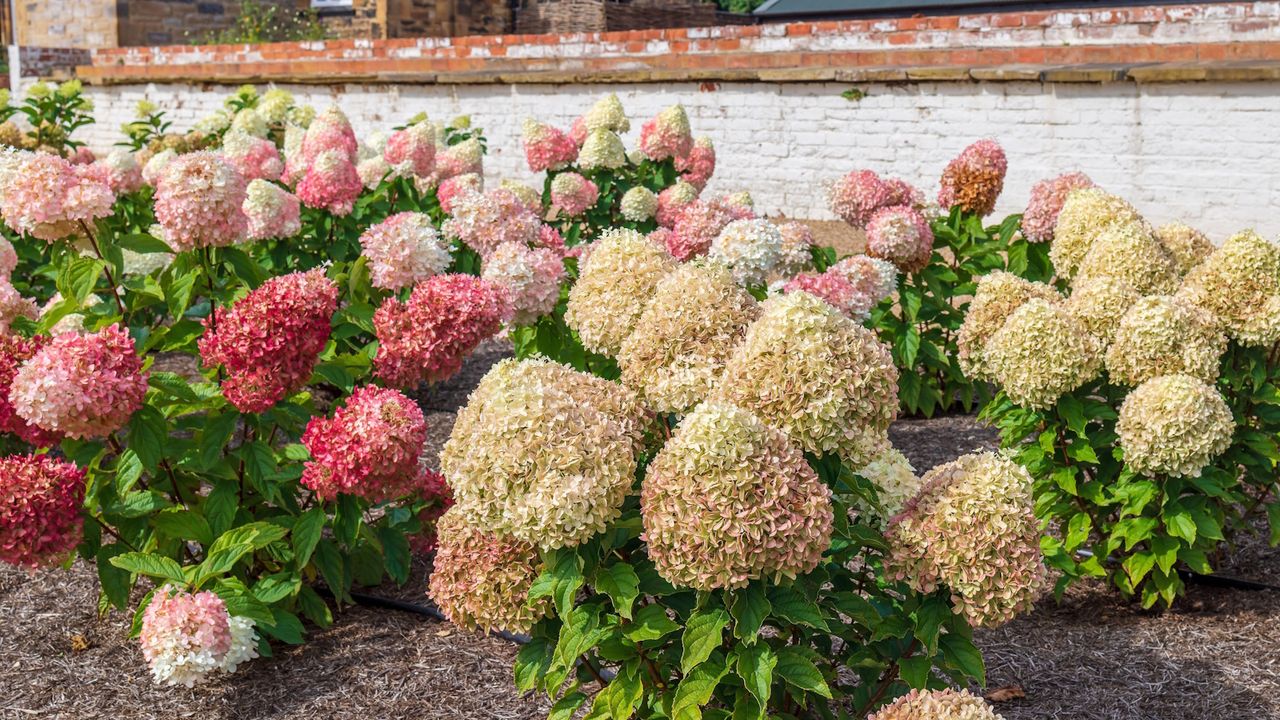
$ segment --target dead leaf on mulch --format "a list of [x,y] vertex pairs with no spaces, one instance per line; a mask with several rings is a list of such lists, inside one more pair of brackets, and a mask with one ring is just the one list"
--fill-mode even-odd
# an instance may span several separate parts
[[85,636],[80,634],[75,634],[70,637],[70,645],[73,652],[81,652],[87,650],[91,647],[91,644]]
[[1024,690],[1018,685],[1008,685],[993,689],[984,696],[987,701],[994,703],[999,703],[1006,702],[1018,699],[1022,699],[1026,697]]

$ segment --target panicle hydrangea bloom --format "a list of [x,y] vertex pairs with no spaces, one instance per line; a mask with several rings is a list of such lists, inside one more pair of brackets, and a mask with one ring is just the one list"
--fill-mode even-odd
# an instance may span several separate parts
[[651,160],[658,161],[686,156],[692,151],[693,143],[689,120],[683,106],[677,104],[663,109],[657,116],[643,124],[639,142],[641,151]]
[[452,256],[426,213],[402,212],[392,215],[382,222],[368,228],[359,238],[363,255],[368,259],[371,281],[375,287],[392,290],[408,287],[447,270],[452,261]]
[[[358,144],[357,159],[362,162],[365,160],[376,157],[383,158],[389,137],[388,133],[381,131],[375,131],[363,139],[358,140]],[[432,137],[434,143],[434,135]]]
[[623,383],[636,389],[650,409],[666,413],[684,413],[707,397],[718,379],[730,354],[743,337],[747,327],[759,315],[759,307],[754,298],[737,284],[727,269],[713,264],[691,263],[680,266],[659,281],[651,299],[622,346],[617,357]]
[[1184,275],[1215,251],[1215,245],[1201,232],[1180,221],[1176,221],[1163,225],[1155,230],[1156,237],[1173,258],[1177,267],[1179,275]]
[[1149,226],[1123,225],[1109,228],[1096,237],[1078,267],[1074,280],[1078,281],[1099,276],[1111,276],[1125,280],[1142,294],[1174,293],[1181,279],[1175,260],[1154,235]]
[[897,372],[887,347],[876,339],[875,334],[809,293],[798,292],[767,299],[761,317],[749,327],[745,338],[731,356],[713,397],[753,412],[764,421],[787,432],[804,450],[820,455],[833,452],[855,467],[867,462],[888,447],[887,428],[897,414]]
[[668,240],[667,249],[674,257],[682,262],[706,254],[722,231],[732,222],[747,217],[737,217],[733,209],[718,201],[705,202],[701,200],[695,200],[683,208],[679,213],[672,229],[673,233]]
[[777,228],[783,238],[780,247],[780,257],[775,267],[776,271],[784,277],[789,277],[809,268],[813,262],[811,250],[814,244],[812,232],[808,225],[802,222],[793,221],[778,224]]
[[265,138],[269,132],[269,127],[265,118],[253,108],[242,108],[233,117],[227,134],[238,133],[261,138]]
[[745,286],[763,285],[771,271],[777,266],[782,257],[783,236],[776,226],[764,219],[733,220],[725,226],[712,242],[707,255],[709,260],[721,264],[730,269],[735,280]]
[[1004,720],[981,698],[966,691],[947,688],[939,690],[926,690],[914,689],[869,716],[867,720]]
[[624,145],[620,137],[611,131],[600,129],[591,132],[579,151],[578,160],[578,166],[585,171],[602,170],[600,169],[615,170],[625,166],[628,162]]
[[1096,377],[1102,365],[1103,349],[1101,342],[1059,305],[1034,297],[1011,313],[1000,328],[990,336],[981,355],[985,375],[991,378],[1016,404],[1034,409],[1045,409],[1052,406],[1062,394],[1071,391]]
[[882,208],[873,213],[866,227],[867,255],[891,262],[905,273],[917,272],[927,266],[932,255],[934,237],[928,222],[920,212],[907,205]]
[[298,390],[306,383],[329,336],[332,316],[336,312],[338,289],[321,268],[271,278],[229,307],[216,308],[212,316],[205,319],[205,333],[197,343],[205,367],[224,366],[229,376],[222,381],[222,391],[227,400],[243,412],[263,413],[280,400]]
[[[172,253],[160,252],[139,253],[122,247],[122,268],[124,276],[142,276],[149,275],[168,266],[175,257]],[[158,227],[153,225],[150,233],[159,239],[163,239],[163,233]]]
[[205,247],[227,246],[245,241],[248,231],[248,220],[242,209],[246,196],[247,180],[229,163],[215,152],[201,151],[178,156],[166,166],[156,186],[155,201],[155,214],[170,247],[179,252]]
[[507,189],[499,187],[483,193],[465,191],[453,196],[450,203],[452,216],[444,222],[442,229],[445,235],[456,238],[486,257],[502,244],[509,242],[535,245],[542,222],[535,213],[516,194]]
[[285,122],[289,109],[294,103],[294,97],[290,92],[277,88],[271,88],[262,95],[255,108],[261,117],[270,124],[278,125]]
[[866,312],[872,307],[892,295],[897,290],[899,273],[896,267],[890,262],[865,255],[854,255],[842,259],[833,264],[829,271],[843,275],[862,293],[870,299]]
[[1227,338],[1217,326],[1216,320],[1210,312],[1172,296],[1147,296],[1137,301],[1123,314],[1106,355],[1106,368],[1112,382],[1132,386],[1136,386],[1152,378],[1163,375],[1186,374],[1212,384],[1218,377],[1220,359],[1227,349]]
[[621,229],[606,230],[594,244],[590,256],[580,263],[580,277],[570,290],[565,318],[568,325],[578,333],[584,346],[591,351],[612,356],[616,355],[642,313],[660,279],[677,265],[670,255],[638,232]]
[[1032,187],[1028,204],[1024,211],[1021,223],[1021,232],[1029,242],[1040,243],[1052,241],[1059,214],[1070,192],[1077,189],[1093,187],[1094,183],[1088,176],[1080,172],[1072,172],[1039,181]]
[[680,174],[681,180],[693,185],[699,190],[703,189],[714,173],[716,165],[716,155],[712,139],[706,136],[700,136],[694,142],[688,153],[675,158],[675,168]]
[[427,436],[427,426],[422,412],[415,402],[395,390],[366,385],[355,390],[343,406],[336,409],[331,419],[320,416],[310,419],[301,440],[312,456],[304,467],[300,482],[323,500],[335,501],[339,493],[358,496],[373,502],[383,502],[407,495],[417,489],[420,477],[420,453]]
[[[443,179],[437,187],[437,198],[443,211],[449,214],[454,214],[454,200],[467,193],[481,194],[484,190],[483,177],[474,172]],[[523,199],[517,193],[517,198]]]
[[365,187],[353,162],[339,152],[330,150],[320,153],[312,164],[308,166],[296,189],[297,196],[306,207],[324,209],[335,215],[342,216],[350,214],[358,197]]
[[125,149],[117,148],[109,153],[104,159],[98,162],[107,170],[107,184],[116,195],[126,194],[137,191],[143,186],[142,168],[135,153]]
[[972,379],[993,380],[990,369],[984,359],[984,352],[992,336],[1001,329],[1009,317],[1031,299],[1041,299],[1053,304],[1061,300],[1061,295],[1051,286],[1044,283],[1032,282],[1003,270],[989,273],[978,278],[975,293],[957,335],[958,359],[961,370]]
[[301,231],[300,210],[300,201],[296,196],[275,184],[259,178],[249,183],[241,210],[248,220],[247,237],[252,240],[292,237]]
[[230,615],[223,600],[211,591],[192,593],[166,585],[156,591],[144,613],[140,636],[141,649],[156,683],[191,687],[206,680],[215,672],[231,673],[241,664],[259,656],[253,619]]
[[427,554],[436,552],[438,545],[437,523],[446,511],[454,505],[452,493],[443,475],[423,465],[420,469],[419,484],[415,494],[428,504],[418,512],[418,518],[423,527],[421,531],[409,537],[410,546],[416,553]]
[[102,438],[123,427],[141,405],[146,391],[148,374],[142,371],[142,361],[135,352],[134,342],[119,325],[108,325],[95,333],[83,334],[65,332],[44,343],[31,358],[20,366],[9,388],[9,401],[22,419],[44,430],[77,439]]
[[865,228],[875,211],[881,208],[900,203],[893,203],[898,194],[893,187],[871,170],[857,170],[849,173],[834,182],[829,188],[828,199],[831,210],[848,224],[858,228]]
[[890,522],[885,534],[892,549],[887,564],[891,577],[908,582],[918,592],[931,593],[941,585],[951,592],[955,611],[976,627],[1001,625],[1030,607],[1047,582],[1039,544],[1039,527],[1033,511],[1032,478],[1024,467],[993,452],[970,454],[930,470],[922,479],[922,489]]
[[602,531],[621,514],[621,506],[634,481],[637,464],[635,454],[643,434],[643,412],[634,394],[623,386],[542,358],[522,360],[507,359],[496,365],[483,378],[458,416],[452,432],[441,452],[441,468],[454,493],[456,510],[471,524],[536,544],[545,549],[576,546]]
[[796,275],[782,286],[782,292],[787,293],[806,292],[824,301],[845,315],[859,321],[865,319],[870,307],[874,305],[869,297],[862,293],[846,275],[828,270],[822,273],[803,272]]
[[285,166],[281,180],[291,186],[300,180],[310,162],[303,154],[302,147],[305,140],[306,128],[289,122],[285,128],[282,150]]
[[34,300],[23,297],[13,285],[8,277],[2,277],[0,281],[0,335],[7,334],[14,320],[20,317],[34,319],[38,317],[39,311]]
[[232,120],[231,114],[225,110],[218,110],[196,121],[192,127],[192,131],[205,136],[214,135],[222,132],[229,128]]
[[1002,190],[1007,167],[1006,155],[1000,145],[992,139],[982,139],[968,146],[946,166],[941,177],[938,204],[944,208],[959,206],[965,211],[982,216],[990,215]]
[[357,173],[366,189],[374,190],[394,169],[379,155],[361,160],[356,167]]
[[596,102],[582,117],[583,125],[587,131],[606,130],[617,133],[627,132],[630,128],[630,122],[621,103],[616,94],[610,94]]
[[542,196],[540,192],[527,184],[507,179],[503,179],[500,183],[500,187],[505,189],[511,192],[532,211],[536,213],[541,213]]
[[755,578],[792,578],[815,569],[830,544],[833,515],[830,490],[819,478],[787,435],[749,412],[729,404],[710,402],[698,406],[686,417],[649,466],[641,489],[641,514],[648,553],[661,577],[676,585],[705,590],[742,587]]
[[1188,274],[1177,292],[1178,296],[1213,313],[1230,337],[1247,346],[1268,346],[1280,340],[1280,245],[1268,241],[1250,230],[1233,235]]
[[268,139],[239,132],[230,132],[223,138],[222,153],[229,163],[248,181],[262,179],[274,181],[280,179],[284,166],[274,143]]
[[442,180],[460,175],[471,174],[483,175],[483,164],[484,148],[476,138],[470,138],[455,145],[449,146],[439,151],[436,156],[436,170],[435,174],[438,180]]
[[420,122],[391,134],[387,140],[383,156],[385,161],[396,169],[397,173],[404,176],[427,177],[434,171],[436,148],[434,131],[430,123]]
[[882,524],[886,524],[894,517],[899,514],[906,505],[920,490],[922,483],[908,459],[897,449],[891,446],[856,472],[877,487],[877,497],[880,507],[877,509],[862,501],[858,502],[857,510],[876,519]]
[[529,118],[524,121],[522,129],[522,142],[529,169],[534,172],[553,171],[562,169],[575,161],[578,155],[578,144],[562,131],[556,128]]
[[179,156],[173,149],[163,149],[150,157],[143,166],[142,175],[143,180],[146,184],[155,187],[158,183],[167,165]]
[[529,607],[527,600],[530,589],[542,570],[542,561],[534,544],[478,528],[466,522],[455,505],[442,515],[437,524],[438,545],[429,582],[428,594],[450,622],[467,629],[485,631],[529,632],[535,623],[550,612],[552,606],[545,598]]
[[[333,152],[350,163],[354,163],[358,158],[358,143],[347,116],[337,106],[331,106],[316,117],[306,128],[301,140],[296,159],[296,165],[300,174],[316,162],[323,153]],[[285,153],[291,166],[295,164],[295,157],[289,153]]]
[[642,186],[637,186],[628,190],[620,200],[620,213],[625,220],[638,223],[646,221],[654,217],[658,209],[659,203],[658,196],[650,190]]
[[1114,337],[1122,317],[1142,296],[1125,280],[1107,276],[1099,276],[1074,283],[1071,294],[1062,307],[1092,334],[1105,344],[1109,344]]
[[67,161],[57,156],[42,152],[24,152],[8,152],[3,177],[0,181],[0,214],[11,229],[49,242],[82,234],[81,223],[92,224],[96,218],[111,215],[115,195],[105,181],[90,174],[81,174]]
[[1126,464],[1137,472],[1151,475],[1164,474],[1187,477],[1199,476],[1203,468],[1230,446],[1235,428],[1232,413],[1218,390],[1212,385],[1190,376],[1176,374],[1151,378],[1129,393],[1120,407],[1116,428]]
[[700,189],[692,184],[681,180],[659,192],[657,209],[655,215],[659,225],[669,228],[674,227],[681,212],[687,207],[698,199]]
[[566,215],[572,217],[579,216],[595,205],[599,195],[599,191],[595,183],[580,174],[573,172],[564,172],[556,175],[552,181],[550,190],[553,209],[557,208]]
[[80,541],[83,521],[81,513],[86,483],[86,473],[71,462],[59,460],[48,454],[36,455],[11,455],[0,457],[0,505],[0,562],[30,568],[58,564],[71,555]]
[[564,239],[558,230],[551,226],[543,224],[539,229],[538,236],[534,244],[535,247],[540,247],[552,250],[562,257],[580,257],[580,254],[575,254],[575,251],[581,251],[583,246],[579,246],[574,248],[567,248]]
[[560,298],[560,284],[565,275],[562,255],[554,249],[545,247],[531,248],[522,243],[508,242],[501,245],[483,261],[483,279],[506,289],[511,303],[512,312],[510,323],[517,325],[529,325],[553,311]]
[[465,357],[482,341],[494,335],[511,315],[510,301],[504,288],[475,276],[456,274],[434,275],[415,286],[406,302],[389,297],[374,314],[375,333],[380,344],[374,363],[374,375],[392,387],[411,388],[422,382],[437,382],[447,378],[459,370]]
[[1070,191],[1058,214],[1049,253],[1050,259],[1058,273],[1067,277],[1073,276],[1096,238],[1114,225],[1145,227],[1146,223],[1134,207],[1122,199],[1095,186]]

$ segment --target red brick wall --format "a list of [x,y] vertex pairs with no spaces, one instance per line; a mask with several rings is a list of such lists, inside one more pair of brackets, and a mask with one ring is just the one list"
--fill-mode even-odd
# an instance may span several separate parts
[[1177,65],[1180,72],[1193,73],[1201,66],[1247,63],[1252,67],[1280,61],[1280,5],[1271,1],[1221,4],[1003,13],[556,35],[520,35],[340,41],[242,46],[131,48],[95,50],[92,65],[79,71],[90,82],[262,81],[557,82],[758,79],[960,79],[984,73],[994,80],[1002,73],[1025,80],[1058,70],[1060,80],[1103,80],[1150,64]]

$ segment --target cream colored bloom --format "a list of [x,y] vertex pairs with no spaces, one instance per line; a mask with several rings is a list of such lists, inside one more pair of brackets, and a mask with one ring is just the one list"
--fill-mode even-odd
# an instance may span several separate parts
[[1156,236],[1175,261],[1180,275],[1184,275],[1211,254],[1214,249],[1213,243],[1201,232],[1180,221],[1175,221],[1159,227],[1156,231]]
[[1220,359],[1227,347],[1227,338],[1218,328],[1212,313],[1172,296],[1148,296],[1137,301],[1122,317],[1112,342],[1106,353],[1106,367],[1111,381],[1134,387],[1158,375],[1186,374],[1211,383],[1218,378]]
[[962,325],[957,335],[958,358],[961,369],[969,378],[991,380],[992,376],[984,361],[984,353],[988,342],[1014,312],[1032,299],[1040,299],[1054,304],[1062,298],[1053,287],[1043,283],[1031,282],[1009,272],[996,271],[978,278],[974,299],[969,306]]
[[1151,379],[1139,386],[1126,397],[1120,408],[1116,429],[1126,464],[1137,472],[1150,475],[1166,474],[1179,476],[1196,477],[1216,457],[1230,446],[1235,427],[1232,415],[1220,393],[1212,386],[1188,375],[1169,375]]
[[1177,292],[1178,296],[1213,313],[1225,328],[1229,336],[1248,346],[1270,345],[1280,340],[1280,246],[1264,239],[1249,229],[1234,235],[1189,273]]
[[1017,404],[1035,409],[1044,409],[1053,406],[1062,394],[1071,391],[1096,377],[1102,365],[1102,344],[1061,307],[1041,299],[1032,299],[1015,311],[989,340],[984,355],[984,361],[994,381]]
[[1097,187],[1090,187],[1071,191],[1058,216],[1050,251],[1050,258],[1057,272],[1066,277],[1072,277],[1096,238],[1104,231],[1115,225],[1147,227],[1146,223],[1134,207],[1122,199]]
[[1130,224],[1110,227],[1096,237],[1079,266],[1074,282],[1080,282],[1093,277],[1108,276],[1125,280],[1139,292],[1145,294],[1172,293],[1178,286],[1180,278],[1176,261],[1155,236],[1149,227]]
[[592,246],[592,252],[580,269],[580,276],[570,291],[565,319],[570,328],[575,329],[586,349],[611,356],[616,355],[637,321],[661,278],[676,267],[676,262],[668,253],[638,232],[622,229],[606,230]]

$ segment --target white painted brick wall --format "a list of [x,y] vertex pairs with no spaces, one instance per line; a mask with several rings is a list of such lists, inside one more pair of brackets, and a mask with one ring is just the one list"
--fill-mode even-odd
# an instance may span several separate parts
[[[349,115],[358,134],[387,128],[423,110],[437,121],[469,113],[490,139],[485,173],[492,180],[508,177],[532,182],[519,142],[521,119],[530,116],[565,127],[601,94],[616,91],[633,120],[627,146],[633,147],[641,122],[672,102],[685,105],[696,133],[714,138],[719,164],[710,191],[749,189],[761,211],[811,219],[830,218],[823,184],[849,170],[862,167],[905,178],[931,193],[946,162],[972,140],[994,136],[1006,148],[1010,169],[998,214],[1022,210],[1035,180],[1069,170],[1082,170],[1103,186],[1131,200],[1156,224],[1180,218],[1218,239],[1249,226],[1272,238],[1280,233],[1280,148],[1275,118],[1280,117],[1280,82],[1155,84],[1047,84],[1027,83],[931,83],[857,86],[868,95],[856,103],[840,97],[848,84],[726,83],[709,92],[697,84],[400,86],[289,86],[298,99],[321,108],[336,103]],[[120,139],[119,125],[132,118],[136,102],[145,97],[167,109],[176,129],[184,129],[219,106],[231,88],[176,85],[90,87],[99,123],[81,130],[79,136],[101,151]]]

